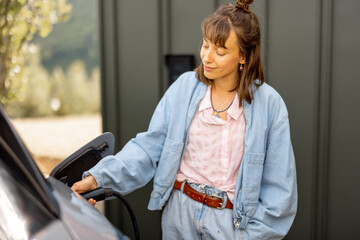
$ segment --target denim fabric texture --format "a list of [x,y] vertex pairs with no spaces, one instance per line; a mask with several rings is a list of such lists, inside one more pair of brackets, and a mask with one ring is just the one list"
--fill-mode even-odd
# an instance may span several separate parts
[[[165,206],[162,216],[163,239],[182,239],[186,240],[193,239],[220,240],[226,240],[230,239],[237,240],[244,239],[243,230],[236,229],[232,221],[232,209],[224,209],[220,210],[215,208],[210,207],[199,202],[195,201],[179,190],[173,190],[173,191],[168,202]],[[226,198],[226,193],[213,187],[204,185],[192,184],[190,182],[190,186],[197,191],[211,196],[214,195]]]
[[[287,234],[295,217],[297,206],[297,190],[295,161],[290,136],[288,113],[284,102],[279,94],[265,82],[257,89],[254,83],[251,87],[254,94],[252,103],[243,102],[246,129],[245,134],[245,148],[236,184],[234,200],[234,208],[232,212],[232,223],[235,228],[242,229],[244,239],[281,239]],[[188,72],[181,75],[168,89],[156,108],[147,131],[138,134],[125,145],[121,151],[114,156],[106,157],[90,170],[84,173],[83,177],[92,174],[100,187],[111,187],[125,195],[145,185],[154,177],[153,190],[149,201],[148,210],[159,210],[163,208],[169,199],[173,189],[173,185],[187,144],[189,127],[195,114],[198,109],[200,100],[205,96],[206,86],[197,79],[195,72]]]

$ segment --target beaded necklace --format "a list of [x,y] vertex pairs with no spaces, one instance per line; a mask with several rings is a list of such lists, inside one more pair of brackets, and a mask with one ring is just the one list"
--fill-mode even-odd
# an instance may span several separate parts
[[[233,102],[235,98],[231,101],[230,105],[223,110],[217,111],[219,110],[217,110],[213,107],[212,98],[212,90],[210,94],[211,106],[214,112],[213,111],[213,115],[219,118],[220,118],[220,113],[224,112],[229,109]],[[224,101],[223,106],[224,104],[231,96],[230,96]]]

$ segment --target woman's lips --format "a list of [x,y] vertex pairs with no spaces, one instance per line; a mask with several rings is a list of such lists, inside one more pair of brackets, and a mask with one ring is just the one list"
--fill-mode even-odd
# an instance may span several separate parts
[[212,68],[204,65],[204,70],[207,71],[212,71],[216,69],[214,68]]

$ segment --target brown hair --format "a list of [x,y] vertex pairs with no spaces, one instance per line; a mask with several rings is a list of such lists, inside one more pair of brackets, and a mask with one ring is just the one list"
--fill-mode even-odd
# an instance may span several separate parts
[[[263,84],[264,78],[261,61],[260,36],[260,29],[257,17],[249,8],[249,4],[253,2],[253,0],[238,0],[235,6],[229,3],[222,6],[211,15],[204,19],[202,23],[202,32],[204,37],[214,44],[224,47],[231,30],[233,30],[237,37],[240,54],[245,56],[245,63],[242,72],[239,68],[239,80],[236,85],[231,91],[237,90],[239,96],[240,104],[239,106],[242,106],[242,100],[246,100],[250,104],[253,98],[253,89],[250,87],[255,79],[260,79],[259,83],[255,82],[256,88]],[[203,63],[201,62],[199,66],[195,70],[199,80],[207,85],[213,85],[213,80],[206,78],[204,74]]]

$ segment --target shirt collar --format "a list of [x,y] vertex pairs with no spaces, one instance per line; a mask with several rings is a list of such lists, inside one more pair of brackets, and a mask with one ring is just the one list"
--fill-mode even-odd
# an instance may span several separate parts
[[200,103],[199,107],[199,111],[203,111],[204,109],[211,108],[211,102],[210,98],[211,90],[211,86],[207,86],[207,88],[205,96]]
[[232,104],[228,110],[227,109],[227,114],[234,119],[237,120],[243,111],[243,107],[240,108],[239,105],[239,98],[237,92],[236,94]]
[[[228,110],[227,109],[227,114],[234,119],[237,120],[243,111],[243,107],[239,108],[239,99],[238,94],[236,94],[232,104]],[[212,108],[211,103],[210,97],[211,91],[211,86],[207,86],[207,88],[205,96],[201,102],[200,103],[199,107],[199,111],[202,111],[209,108]]]

